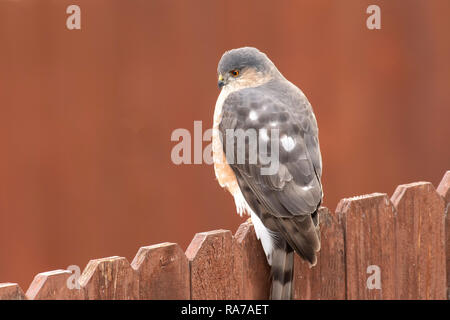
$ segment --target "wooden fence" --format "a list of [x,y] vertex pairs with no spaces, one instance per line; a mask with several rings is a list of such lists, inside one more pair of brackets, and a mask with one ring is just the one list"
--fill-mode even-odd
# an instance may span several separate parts
[[[450,204],[450,171],[447,171],[437,190],[429,182],[420,182],[398,186],[392,197],[380,193],[341,199],[334,215],[325,207],[320,208],[321,249],[316,267],[311,268],[296,256],[294,278],[294,298],[299,299],[448,299],[448,288],[450,284],[450,219],[447,214]],[[0,283],[0,299],[267,299],[269,294],[270,274],[263,251],[250,222],[244,222],[233,236],[229,230],[218,230],[196,234],[185,253],[176,243],[165,243],[140,248],[131,264],[123,257],[110,257],[90,261],[79,278],[79,288],[69,289],[67,282],[74,278],[69,270],[51,271],[37,274],[25,294],[16,283]],[[380,275],[380,287],[376,283],[376,274]]]

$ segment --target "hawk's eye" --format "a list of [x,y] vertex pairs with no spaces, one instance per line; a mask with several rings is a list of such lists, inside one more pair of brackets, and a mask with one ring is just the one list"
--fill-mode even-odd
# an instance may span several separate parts
[[234,78],[235,77],[239,76],[239,70],[235,69],[231,71],[230,72],[230,76],[231,74]]

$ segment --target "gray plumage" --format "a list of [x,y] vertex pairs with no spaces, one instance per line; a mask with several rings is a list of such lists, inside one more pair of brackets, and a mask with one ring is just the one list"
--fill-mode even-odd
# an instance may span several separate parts
[[[252,74],[258,78],[268,80],[255,86],[247,85],[230,93],[223,102],[221,122],[218,127],[222,135],[224,152],[228,154],[225,139],[230,130],[239,130],[255,129],[260,140],[262,132],[267,133],[266,139],[278,139],[279,151],[279,167],[275,174],[261,175],[261,168],[269,166],[258,156],[257,163],[251,163],[249,147],[245,149],[245,163],[237,163],[237,143],[232,144],[235,160],[230,166],[235,174],[240,189],[249,206],[273,235],[274,248],[267,258],[272,262],[272,281],[271,299],[290,299],[292,295],[293,250],[312,265],[316,264],[316,253],[320,248],[317,211],[321,203],[323,195],[321,182],[322,164],[318,138],[318,127],[311,105],[300,89],[285,79],[266,55],[254,48],[241,48],[226,52],[218,65],[218,74],[226,74],[233,70],[239,70],[240,74],[244,74],[250,69],[257,72]],[[270,134],[272,129],[279,129],[279,135],[275,136]],[[269,147],[268,154],[272,152]]]

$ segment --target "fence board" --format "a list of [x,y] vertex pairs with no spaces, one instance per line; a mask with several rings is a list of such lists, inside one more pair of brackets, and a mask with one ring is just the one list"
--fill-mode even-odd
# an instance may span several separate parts
[[446,299],[445,242],[445,230],[444,201],[437,193],[430,182],[417,182],[398,186],[392,197],[392,201],[397,210],[397,259],[398,263],[397,276],[398,286],[400,290],[398,298],[403,299]]
[[131,268],[130,263],[124,258],[115,256],[90,261],[83,272],[80,278],[80,285],[85,291],[86,299],[91,300],[114,300],[118,299],[125,300],[138,299],[139,295],[139,285],[138,276],[135,270]]
[[156,245],[143,247],[140,248],[131,265],[138,273],[139,277],[139,299],[150,299],[154,300],[165,299],[190,299],[190,282],[189,263],[187,258],[178,244],[170,243],[164,243]]
[[233,243],[231,232],[226,230],[217,230],[203,233],[197,233],[186,251],[186,255],[190,261],[191,283],[191,299],[237,299],[241,297],[241,290],[242,280],[240,279],[242,272],[242,262],[235,258],[235,249]]
[[449,216],[450,208],[450,171],[447,171],[444,176],[439,185],[437,191],[444,199],[446,203],[445,211],[446,223],[446,258],[447,280],[447,299],[450,299],[450,214]]
[[302,300],[319,299],[345,299],[346,295],[345,278],[345,266],[344,243],[343,229],[339,222],[330,212],[326,207],[319,208],[319,214],[321,245],[321,249],[318,254],[316,266],[310,268],[309,263],[305,262],[297,255],[295,255],[294,266],[294,280],[293,285],[294,287],[293,298]]
[[[53,271],[45,272],[36,275],[26,293],[26,297],[31,300],[80,300],[84,299],[84,292],[79,288],[74,287],[70,289],[67,282],[72,275],[71,271],[67,270],[57,270]],[[76,284],[75,282],[71,281],[72,286]],[[76,282],[79,280],[75,279]]]
[[[373,194],[345,199],[340,201],[336,210],[338,214],[344,229],[346,268],[347,299],[395,299],[395,258],[393,254],[395,250],[395,218],[394,209],[386,194],[375,193]],[[376,275],[376,269],[380,271],[381,288],[377,288]]]
[[25,295],[20,287],[17,283],[0,283],[0,300],[22,300],[26,299]]
[[[447,207],[450,203],[450,171],[447,171],[441,181],[437,189],[437,191],[444,199],[447,205]],[[447,208],[446,208],[447,210],[449,209]]]
[[268,299],[269,297],[271,281],[270,280],[270,269],[263,249],[261,243],[256,236],[253,224],[250,222],[246,222],[241,224],[234,237],[237,249],[236,256],[240,256],[240,260],[242,263],[242,292],[241,299]]

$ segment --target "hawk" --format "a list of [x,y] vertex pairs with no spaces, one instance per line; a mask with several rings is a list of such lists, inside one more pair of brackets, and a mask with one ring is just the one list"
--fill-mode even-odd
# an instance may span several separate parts
[[[256,234],[262,245],[271,269],[272,282],[270,299],[292,299],[292,289],[294,251],[312,266],[316,264],[316,254],[320,249],[318,209],[322,201],[323,195],[321,182],[322,162],[319,144],[317,122],[310,103],[300,89],[286,79],[267,56],[256,48],[244,47],[225,52],[218,63],[218,85],[221,90],[215,106],[213,125],[213,140],[212,144],[215,174],[220,185],[228,190],[234,198],[237,210],[241,217],[244,212],[250,215]],[[266,159],[277,154],[275,170],[269,171],[271,165]],[[250,144],[254,140],[258,143],[257,148],[252,148]],[[245,136],[241,140],[236,132],[244,132]],[[261,148],[262,141],[271,146],[265,148]],[[249,134],[253,130],[255,139]]]

